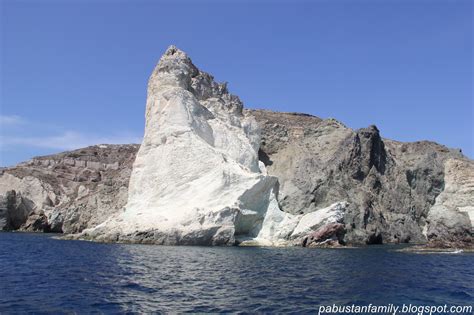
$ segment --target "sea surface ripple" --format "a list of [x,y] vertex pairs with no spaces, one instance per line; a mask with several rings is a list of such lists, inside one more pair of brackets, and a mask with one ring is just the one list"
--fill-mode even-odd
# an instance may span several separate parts
[[419,254],[396,252],[397,246],[377,246],[355,249],[255,248],[243,247],[186,247],[142,245],[104,244],[80,241],[63,241],[44,234],[12,233],[0,233],[0,313],[125,313],[174,312],[315,313],[320,305],[366,305],[370,303],[377,305],[395,304],[434,305],[474,305],[474,254],[447,255],[443,254]]

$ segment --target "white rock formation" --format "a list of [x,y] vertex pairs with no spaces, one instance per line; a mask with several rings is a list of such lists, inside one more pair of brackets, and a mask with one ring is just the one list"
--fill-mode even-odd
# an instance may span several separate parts
[[344,217],[344,212],[348,205],[346,202],[338,202],[333,204],[328,207],[314,211],[315,212],[308,213],[302,216],[297,226],[292,233],[291,236],[292,239],[306,236],[308,234],[319,229],[321,227],[327,224],[334,223],[343,223]]
[[57,197],[50,185],[41,181],[37,178],[32,176],[26,176],[22,178],[16,177],[10,174],[2,174],[0,182],[0,195],[4,195],[13,188],[20,192],[29,199],[33,209],[30,210],[42,210],[46,209],[51,210],[51,205],[52,206]]
[[455,159],[450,159],[445,162],[445,189],[436,199],[435,205],[441,205],[450,208],[456,209],[461,212],[466,212],[470,219],[471,226],[474,226],[474,164],[472,161]]
[[470,233],[474,233],[474,163],[468,160],[454,159],[449,159],[444,163],[445,181],[445,185],[444,189],[437,197],[434,205],[430,208],[427,219],[428,223],[424,231],[428,237],[433,235],[437,236],[444,235],[444,239],[448,240],[461,237]]
[[146,125],[144,138],[134,164],[129,186],[128,202],[124,212],[91,230],[86,230],[85,235],[100,240],[142,242],[165,244],[233,244],[237,242],[266,245],[279,245],[285,243],[297,225],[300,218],[281,211],[277,203],[278,183],[276,178],[266,175],[265,166],[257,159],[260,140],[259,129],[253,117],[244,115],[242,111],[243,106],[238,97],[229,94],[225,84],[215,83],[209,74],[199,71],[185,53],[171,45],[160,60],[149,80],[146,114]]

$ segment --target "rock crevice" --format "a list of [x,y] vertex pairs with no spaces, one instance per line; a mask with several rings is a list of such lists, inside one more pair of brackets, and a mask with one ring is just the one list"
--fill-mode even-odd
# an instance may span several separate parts
[[382,138],[376,126],[353,130],[334,119],[322,119],[311,115],[243,109],[243,104],[238,97],[229,93],[226,83],[216,83],[211,75],[198,69],[184,52],[171,45],[150,76],[148,87],[145,134],[141,145],[100,145],[33,159],[13,167],[0,169],[0,229],[54,232],[61,232],[100,241],[204,245],[275,245],[292,244],[313,247],[338,246],[342,244],[425,243],[439,247],[473,247],[474,162],[455,150],[427,141],[404,143]]

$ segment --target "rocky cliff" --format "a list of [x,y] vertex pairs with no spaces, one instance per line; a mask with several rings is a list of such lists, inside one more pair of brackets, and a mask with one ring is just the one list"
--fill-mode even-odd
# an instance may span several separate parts
[[267,175],[264,164],[258,160],[260,137],[259,128],[254,118],[243,113],[243,107],[238,97],[229,94],[225,85],[216,83],[210,75],[197,69],[186,54],[172,45],[162,57],[149,79],[146,112],[145,134],[132,168],[128,192],[128,200],[124,210],[97,227],[85,230],[79,237],[103,241],[133,242],[163,244],[226,245],[251,241],[259,244],[276,245],[288,239],[298,222],[297,217],[281,211],[277,201],[278,178]]
[[459,152],[431,142],[404,143],[383,139],[375,125],[354,131],[333,119],[324,120],[310,115],[244,109],[239,99],[228,93],[225,84],[216,83],[210,75],[196,68],[187,55],[171,46],[158,64],[149,80],[145,135],[142,145],[100,145],[39,158],[0,171],[0,229],[72,233],[82,232],[81,236],[106,241],[127,241],[166,244],[297,244],[305,246],[337,246],[342,244],[411,243],[427,243],[440,247],[473,247],[474,163]]
[[452,150],[432,142],[425,141],[410,143],[403,143],[382,138],[375,125],[355,131],[332,119],[322,120],[314,116],[264,111],[251,111],[263,129],[260,158],[266,165],[268,173],[279,178],[280,186],[279,202],[283,210],[292,213],[305,213],[312,212],[340,200],[350,201],[344,217],[346,231],[345,240],[350,243],[363,244],[386,243],[423,243],[430,241],[441,246],[472,246],[472,225],[474,198],[474,162],[465,157],[457,150]]
[[66,233],[78,233],[84,229],[96,226],[123,207],[127,199],[128,185],[132,164],[139,146],[132,144],[130,145],[99,145],[53,155],[34,158],[29,161],[13,167],[0,169],[0,229],[7,230],[40,231]]

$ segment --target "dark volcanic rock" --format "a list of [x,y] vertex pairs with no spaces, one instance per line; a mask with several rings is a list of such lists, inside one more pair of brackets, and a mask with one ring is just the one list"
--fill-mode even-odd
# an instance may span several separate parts
[[[354,131],[333,119],[324,120],[311,115],[254,110],[244,110],[245,115],[253,115],[263,129],[259,158],[266,165],[269,174],[278,177],[280,185],[279,202],[282,210],[295,214],[309,213],[341,201],[350,202],[345,212],[343,239],[330,237],[327,245],[343,242],[351,244],[409,243],[427,243],[441,247],[473,247],[473,234],[471,217],[474,206],[474,163],[458,151],[427,141],[404,143],[382,138],[375,125]],[[138,145],[100,145],[38,158],[0,171],[0,229],[28,229],[70,233],[76,233],[101,223],[111,215],[121,210],[126,203],[128,182]],[[7,192],[15,189],[17,197],[8,196]],[[216,89],[225,89],[216,85]],[[199,83],[194,88],[199,90]]]
[[[322,120],[314,116],[271,112],[260,110],[249,110],[248,114],[254,115],[263,129],[262,136],[261,159],[267,166],[268,173],[279,178],[280,186],[279,201],[284,211],[296,214],[312,212],[336,202],[344,200],[350,203],[345,215],[346,231],[345,242],[357,244],[399,243],[424,243],[430,240],[448,237],[469,242],[472,238],[472,226],[469,222],[468,213],[473,206],[474,191],[467,192],[463,204],[459,207],[453,206],[451,210],[459,214],[454,216],[444,212],[447,217],[454,219],[448,224],[439,214],[428,222],[427,217],[437,198],[445,188],[445,171],[453,160],[463,165],[464,171],[453,172],[456,174],[474,169],[473,162],[464,157],[458,150],[452,150],[432,142],[425,141],[410,143],[403,143],[381,138],[378,128],[374,126],[353,131],[334,119]],[[463,187],[470,187],[467,179]]]

